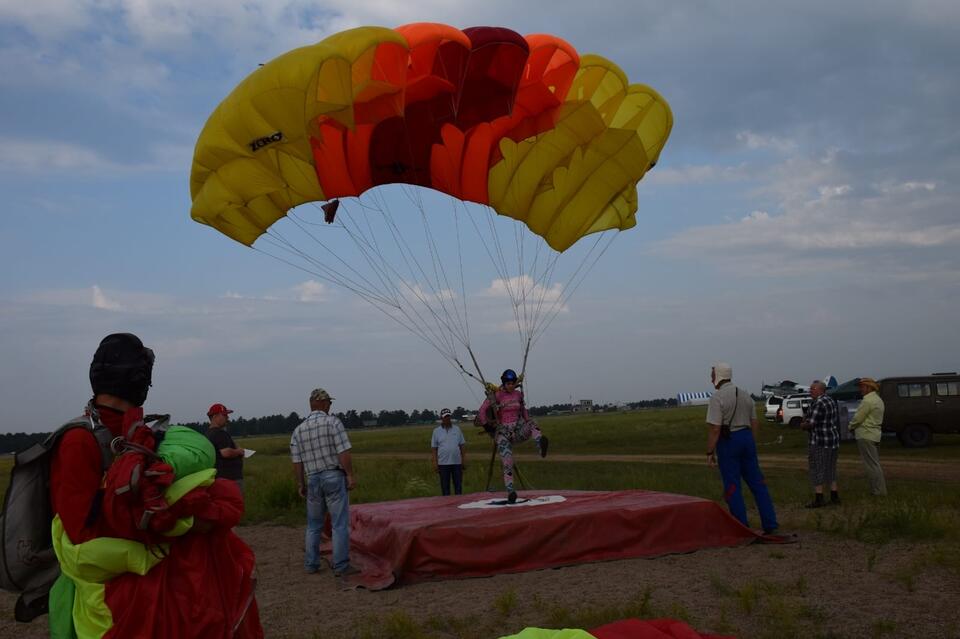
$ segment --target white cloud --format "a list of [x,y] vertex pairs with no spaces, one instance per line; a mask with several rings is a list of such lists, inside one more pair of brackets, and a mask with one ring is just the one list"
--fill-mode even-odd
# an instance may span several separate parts
[[171,296],[152,293],[129,291],[107,290],[96,284],[88,288],[66,289],[54,289],[35,291],[23,296],[22,300],[27,303],[48,306],[80,307],[119,312],[131,315],[156,315],[177,314],[188,310],[173,303]]
[[68,33],[90,27],[93,12],[98,3],[92,0],[32,0],[25,2],[14,0],[1,0],[0,5],[0,23],[6,22],[17,24],[38,37],[53,39],[62,37]]
[[563,286],[557,281],[546,287],[534,281],[530,275],[522,275],[505,279],[501,278],[494,279],[486,290],[482,294],[489,297],[511,299],[520,302],[526,300],[526,304],[536,304],[540,300],[549,303],[558,301],[563,293]]
[[766,136],[749,131],[741,131],[736,134],[736,140],[744,145],[749,149],[756,150],[769,149],[781,153],[787,153],[796,150],[798,144],[793,140],[770,135]]
[[123,310],[123,307],[117,302],[108,298],[103,292],[99,286],[95,285],[92,288],[92,305],[96,308],[104,310],[110,310],[114,311]]
[[850,194],[852,190],[851,186],[847,184],[842,185],[830,186],[822,186],[818,188],[821,199],[826,200],[841,197]]
[[769,220],[770,218],[769,214],[765,211],[755,210],[748,215],[742,218],[741,222],[747,223],[754,222],[764,222]]
[[24,173],[79,172],[84,174],[155,171],[182,171],[184,166],[189,166],[193,150],[187,146],[167,145],[144,149],[144,161],[131,163],[116,162],[103,155],[99,150],[79,145],[53,141],[0,138],[0,171]]
[[0,139],[0,170],[11,171],[34,171],[69,170],[93,171],[119,168],[92,149],[66,143]]
[[329,295],[329,288],[324,284],[315,280],[309,280],[295,286],[294,290],[296,294],[296,299],[301,302],[318,302],[325,301]]
[[852,163],[855,158],[832,147],[815,157],[793,156],[770,168],[762,178],[763,185],[755,190],[755,197],[770,199],[770,208],[753,211],[729,223],[705,225],[686,229],[655,245],[654,252],[679,258],[697,260],[709,255],[712,265],[723,266],[743,275],[784,277],[833,272],[851,278],[876,276],[880,270],[889,277],[903,279],[936,277],[944,268],[943,259],[959,268],[956,258],[944,258],[940,253],[960,248],[960,221],[951,212],[950,196],[940,195],[933,180],[873,180],[874,166],[861,169]]
[[908,182],[894,183],[888,182],[877,185],[877,189],[881,192],[887,194],[892,194],[909,193],[915,191],[935,191],[937,184],[932,182],[906,181]]
[[751,178],[750,172],[745,165],[733,166],[701,165],[690,165],[675,167],[659,165],[644,176],[643,184],[678,185],[741,181]]

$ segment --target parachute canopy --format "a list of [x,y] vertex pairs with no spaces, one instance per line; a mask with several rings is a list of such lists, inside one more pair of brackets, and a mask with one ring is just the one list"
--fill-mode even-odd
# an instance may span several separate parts
[[498,213],[520,221],[557,251],[565,250],[586,234],[635,226],[636,184],[655,163],[673,125],[668,103],[651,87],[630,83],[618,65],[597,55],[582,55],[561,38],[541,34],[522,36],[506,28],[476,27],[460,30],[443,24],[419,23],[392,29],[365,26],[336,34],[316,44],[291,51],[253,71],[213,112],[197,141],[191,175],[192,217],[249,246],[292,207],[308,202],[357,195],[382,184],[403,183],[428,187],[466,201],[489,205]]

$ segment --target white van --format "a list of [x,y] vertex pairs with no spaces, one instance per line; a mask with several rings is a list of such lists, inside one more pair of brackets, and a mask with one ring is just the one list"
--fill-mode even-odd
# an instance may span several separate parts
[[771,422],[775,422],[778,410],[781,406],[783,401],[783,397],[775,395],[772,395],[766,399],[765,406],[765,420]]
[[812,402],[812,398],[808,393],[788,395],[784,398],[780,408],[777,410],[775,419],[777,423],[788,425],[793,428],[799,428],[805,414],[809,408]]

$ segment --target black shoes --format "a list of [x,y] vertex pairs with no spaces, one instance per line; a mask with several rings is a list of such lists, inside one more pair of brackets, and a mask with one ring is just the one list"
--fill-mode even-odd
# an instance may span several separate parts
[[515,504],[517,500],[517,494],[515,491],[511,491],[508,493],[507,502],[509,504]]
[[541,458],[545,458],[547,454],[549,443],[549,439],[545,436],[541,436],[539,445]]
[[343,577],[360,573],[361,571],[353,566],[349,565],[341,571],[335,571],[334,574],[337,577]]
[[820,508],[827,505],[824,500],[822,493],[815,495],[815,499],[811,502],[805,505],[805,508],[810,509]]

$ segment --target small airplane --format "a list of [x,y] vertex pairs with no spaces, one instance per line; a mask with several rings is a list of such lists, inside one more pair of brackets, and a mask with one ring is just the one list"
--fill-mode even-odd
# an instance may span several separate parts
[[[808,393],[810,389],[809,385],[800,385],[790,380],[784,380],[776,384],[763,384],[761,393],[764,398],[775,396],[786,396],[791,394]],[[828,389],[835,388],[838,384],[837,378],[831,374],[822,378]]]

